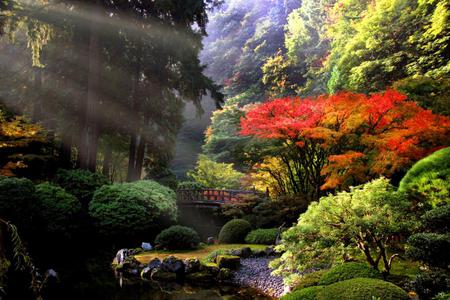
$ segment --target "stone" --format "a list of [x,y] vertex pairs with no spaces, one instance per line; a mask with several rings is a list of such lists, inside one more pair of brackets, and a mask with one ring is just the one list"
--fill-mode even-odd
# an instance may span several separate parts
[[162,263],[160,259],[156,258],[152,259],[148,264],[148,266],[152,271],[152,269],[156,269],[161,268]]
[[275,250],[273,246],[270,246],[266,248],[265,251],[265,255],[268,256],[272,256],[276,254]]
[[152,246],[151,244],[147,242],[143,242],[141,245],[141,248],[145,251],[151,251],[153,247]]
[[213,237],[208,237],[207,239],[207,243],[208,245],[212,245],[215,244],[215,238]]
[[150,267],[146,267],[141,271],[140,275],[142,279],[150,279],[151,277],[152,269]]
[[205,264],[201,264],[200,271],[208,272],[209,273],[214,276],[215,276],[219,273],[219,269],[217,264],[213,263],[207,263]]
[[185,267],[183,261],[173,256],[169,256],[163,260],[161,267],[162,271],[168,272],[177,273],[179,274],[184,273]]
[[118,251],[116,255],[116,261],[118,265],[124,264],[123,263],[128,256],[128,249],[122,249]]
[[238,256],[242,258],[247,258],[251,256],[252,255],[252,251],[250,247],[244,247],[244,248],[232,250],[230,251],[230,255]]
[[192,259],[187,259],[184,261],[185,269],[185,273],[187,274],[192,273],[199,272],[201,264],[199,259],[195,258],[190,258]]
[[252,256],[255,257],[262,257],[266,256],[266,254],[265,250],[257,250],[259,251],[254,251]]
[[240,265],[240,258],[239,256],[227,255],[218,255],[216,259],[219,269],[224,268],[232,269],[233,270],[237,269]]
[[233,275],[233,273],[230,269],[226,268],[222,268],[219,270],[218,279],[221,281],[223,281],[231,279]]

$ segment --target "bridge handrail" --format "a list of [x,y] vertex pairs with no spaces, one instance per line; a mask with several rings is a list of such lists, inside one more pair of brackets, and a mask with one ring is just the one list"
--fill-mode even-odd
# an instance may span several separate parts
[[239,195],[245,195],[243,194],[260,196],[264,197],[264,193],[257,192],[256,190],[247,190],[225,189],[177,189],[177,202],[184,203],[217,203],[222,204],[238,202],[240,199]]

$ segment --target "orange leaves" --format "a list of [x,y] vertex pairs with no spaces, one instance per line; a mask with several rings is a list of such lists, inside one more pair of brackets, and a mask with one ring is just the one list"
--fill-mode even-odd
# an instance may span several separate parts
[[327,161],[321,171],[322,175],[326,177],[323,189],[355,184],[380,175],[389,176],[441,146],[450,144],[450,119],[444,116],[436,115],[420,107],[416,103],[407,100],[406,96],[394,90],[388,90],[384,92],[370,95],[341,92],[334,95],[322,95],[314,99],[286,98],[268,102],[253,107],[241,121],[243,135],[253,135],[262,138],[273,138],[293,141],[300,149],[309,142],[317,145],[328,153]]

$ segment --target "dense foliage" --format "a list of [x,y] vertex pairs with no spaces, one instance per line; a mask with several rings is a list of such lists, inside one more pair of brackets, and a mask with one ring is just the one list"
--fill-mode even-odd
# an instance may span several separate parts
[[245,242],[245,238],[251,230],[251,225],[248,221],[240,219],[235,219],[226,223],[220,230],[218,238],[220,243],[225,243],[230,244],[237,243],[237,244]]
[[405,300],[409,299],[407,293],[397,286],[391,283],[379,279],[361,278],[356,278],[335,283],[325,287],[319,293],[317,297],[318,300],[334,299],[339,300],[350,300],[371,299],[376,298],[390,300]]
[[296,290],[282,297],[281,296],[281,300],[316,300],[319,294],[322,290],[325,287],[321,286],[310,286],[312,287],[307,287],[302,289]]
[[377,271],[381,262],[383,274],[389,274],[394,259],[398,254],[388,254],[387,249],[390,243],[394,243],[392,238],[399,234],[406,233],[415,227],[414,216],[409,213],[410,203],[402,193],[396,191],[388,180],[381,178],[360,186],[352,187],[349,192],[341,192],[321,198],[318,202],[311,203],[307,211],[300,216],[298,223],[282,234],[282,245],[277,246],[279,250],[284,251],[280,259],[273,261],[272,266],[276,267],[276,274],[284,275],[288,281],[295,275],[289,272],[302,271],[308,268],[334,264],[347,259],[359,252],[363,255],[371,267]]
[[181,190],[185,189],[190,190],[201,190],[205,188],[205,186],[200,183],[193,181],[184,181],[179,183],[178,184],[177,189]]
[[280,151],[276,157],[284,164],[290,185],[298,193],[316,198],[320,196],[320,190],[352,185],[364,182],[380,175],[390,176],[408,167],[415,161],[448,142],[446,138],[450,132],[450,119],[432,113],[419,107],[405,96],[393,90],[369,95],[344,92],[333,95],[325,95],[312,99],[289,98],[270,101],[256,106],[249,110],[241,122],[242,129],[241,134],[267,139],[283,140],[285,151]]
[[176,225],[163,230],[155,239],[155,244],[163,249],[174,250],[179,250],[192,249],[198,246],[200,239],[196,231],[191,228],[183,226]]
[[60,187],[47,183],[43,183],[36,186],[36,190],[35,195],[38,209],[37,210],[40,220],[45,226],[45,232],[62,236],[70,237],[79,226],[78,222],[80,217],[81,205],[77,198]]
[[70,193],[76,196],[84,207],[87,208],[93,196],[95,191],[102,186],[110,183],[103,175],[85,170],[75,169],[77,170],[67,170],[61,169],[58,170],[55,178],[55,182],[60,186]]
[[417,197],[418,196],[427,200],[427,202],[433,206],[436,206],[442,204],[449,204],[450,198],[450,147],[439,150],[417,162],[406,174],[400,182],[399,189],[409,193]]
[[151,229],[158,229],[169,223],[175,221],[177,216],[176,200],[175,193],[170,189],[152,181],[138,181],[134,183],[115,184],[103,186],[95,192],[93,199],[89,205],[89,213],[95,221],[99,231],[103,234],[109,236],[131,235]]
[[322,276],[319,282],[319,285],[329,285],[333,283],[350,279],[357,278],[369,278],[382,279],[381,274],[376,270],[365,263],[359,263],[349,262],[333,267]]
[[275,245],[276,240],[279,231],[278,228],[272,228],[268,229],[258,229],[250,231],[245,238],[245,242],[251,244],[260,244],[271,245]]

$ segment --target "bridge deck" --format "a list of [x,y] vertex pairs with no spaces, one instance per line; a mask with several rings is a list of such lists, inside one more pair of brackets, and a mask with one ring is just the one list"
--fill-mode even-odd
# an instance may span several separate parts
[[262,197],[266,196],[255,191],[237,190],[225,190],[211,189],[195,190],[184,189],[180,190],[177,190],[177,202],[182,205],[187,206],[205,206],[209,207],[214,206],[220,206],[224,204],[228,204],[239,203],[247,197],[257,196]]

